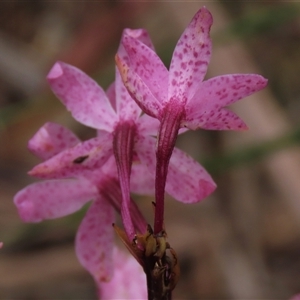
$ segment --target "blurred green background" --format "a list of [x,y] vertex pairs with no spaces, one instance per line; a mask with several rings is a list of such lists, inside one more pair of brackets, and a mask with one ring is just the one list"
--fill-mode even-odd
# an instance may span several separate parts
[[[73,130],[82,140],[94,136],[94,131],[77,123],[50,91],[45,76],[55,61],[61,60],[78,67],[94,77],[104,89],[114,80],[114,58],[123,28],[147,28],[158,52],[166,64],[170,63],[172,52],[180,35],[198,9],[205,4],[215,17],[212,30],[213,56],[206,78],[228,73],[259,73],[270,80],[267,89],[231,106],[249,125],[249,132],[220,132],[204,131],[188,132],[179,137],[177,145],[198,160],[211,172],[218,186],[217,192],[197,205],[183,205],[168,197],[166,205],[166,226],[170,243],[176,250],[180,260],[182,275],[173,299],[286,299],[300,291],[300,118],[300,6],[299,2],[271,1],[47,1],[0,1],[0,241],[5,242],[0,254],[0,299],[96,299],[94,283],[87,272],[79,265],[74,253],[74,236],[85,210],[65,218],[34,224],[21,223],[12,201],[14,193],[35,180],[25,174],[39,161],[27,151],[27,142],[46,121],[58,122]],[[151,198],[134,197],[151,224],[152,218]]]

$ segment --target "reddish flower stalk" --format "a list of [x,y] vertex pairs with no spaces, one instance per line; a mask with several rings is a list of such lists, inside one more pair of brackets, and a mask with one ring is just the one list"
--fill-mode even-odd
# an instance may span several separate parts
[[119,122],[114,130],[113,137],[113,144],[114,154],[116,161],[120,182],[123,197],[121,211],[122,219],[124,224],[126,224],[126,231],[127,235],[133,239],[135,235],[135,232],[131,217],[130,206],[131,199],[130,196],[130,179],[134,145],[134,141],[136,134],[136,124],[132,121],[126,121],[122,122]]
[[161,123],[159,128],[157,145],[156,152],[156,169],[155,192],[155,196],[156,202],[155,209],[154,230],[154,234],[157,234],[163,231],[164,217],[164,196],[169,164],[170,159],[174,149],[180,125],[177,118],[180,118],[183,113],[182,108],[175,103],[175,105],[166,105],[165,111],[162,115]]

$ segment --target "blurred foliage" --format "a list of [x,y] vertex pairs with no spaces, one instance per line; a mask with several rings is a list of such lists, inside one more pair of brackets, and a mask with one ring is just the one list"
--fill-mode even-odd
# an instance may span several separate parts
[[236,38],[247,41],[250,38],[255,37],[264,36],[269,33],[277,30],[287,23],[291,23],[299,17],[300,7],[290,3],[285,4],[287,5],[279,5],[269,6],[251,11],[234,18],[230,25],[219,32],[214,36],[215,42],[225,42],[231,39],[236,39]]
[[226,172],[237,167],[251,164],[259,161],[278,151],[291,147],[295,145],[300,145],[300,128],[296,128],[295,130],[279,138],[262,143],[258,145],[252,146],[247,147],[242,149],[236,149],[228,153],[224,153],[220,155],[215,155],[210,158],[205,159],[201,162],[207,169],[210,173],[218,175],[218,174]]

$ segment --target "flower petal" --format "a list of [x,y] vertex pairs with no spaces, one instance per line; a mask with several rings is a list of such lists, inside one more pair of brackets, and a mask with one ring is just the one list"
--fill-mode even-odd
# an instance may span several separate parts
[[141,109],[133,99],[130,95],[123,83],[121,76],[118,69],[116,67],[116,76],[115,80],[116,90],[116,98],[117,112],[119,116],[120,120],[124,121],[127,120],[131,120],[136,121],[141,113]]
[[151,40],[149,33],[144,29],[133,29],[125,28],[123,32],[123,34],[124,34],[140,41],[148,47],[154,50],[154,46]]
[[[140,116],[141,110],[129,94],[123,83],[119,72],[116,67],[116,103],[117,113],[122,120],[135,120]],[[151,40],[146,30],[142,29],[130,30],[132,29],[124,29],[123,36],[126,35],[130,36],[134,39],[138,39],[144,44],[153,48]],[[118,51],[118,55],[121,59],[127,63],[129,62],[128,55],[123,46],[121,42]]]
[[[153,195],[155,191],[154,186],[155,188],[154,174],[155,173],[151,174],[147,166],[142,163],[138,158],[137,158],[133,160],[133,162],[131,172],[130,186],[131,192],[138,194],[145,195]],[[153,152],[153,157],[155,160],[155,152]]]
[[40,158],[44,160],[48,159],[62,151],[70,147],[72,147],[79,143],[80,141],[74,133],[68,129],[56,123],[48,122],[43,125],[32,138],[28,141],[28,147],[30,151]]
[[43,220],[56,218],[68,215],[78,210],[87,202],[97,195],[97,188],[87,180],[82,178],[83,179],[70,179],[52,180],[44,181],[32,184],[26,187],[17,193],[14,198],[14,203],[17,207],[21,219],[26,222],[39,222]]
[[125,34],[122,39],[122,43],[129,57],[129,67],[132,68],[145,83],[158,101],[160,103],[161,103],[167,100],[167,94],[168,80],[169,74],[167,69],[155,52],[155,51],[148,47],[140,41],[131,37]]
[[203,82],[200,86],[198,90],[192,98],[186,105],[186,116],[181,125],[193,129],[200,128],[218,130],[244,130],[248,128],[243,121],[234,113],[223,108],[224,106],[229,105],[264,88],[267,84],[267,80],[260,75],[252,74],[231,74],[215,77]]
[[199,111],[209,111],[216,110],[223,107],[234,103],[239,100],[248,96],[264,88],[267,84],[267,80],[261,76],[256,74],[229,74],[215,77],[203,82],[199,87],[194,96],[187,102],[186,107],[186,115],[189,117],[196,113],[197,115]]
[[57,62],[50,71],[47,77],[49,83],[53,91],[64,104],[71,113],[74,118],[81,123],[90,127],[103,130],[112,131],[114,124],[117,120],[117,116],[110,103],[105,93],[97,83],[87,75],[75,67],[61,62]]
[[[139,136],[136,140],[135,148],[138,159],[136,160],[141,162],[141,164],[147,167],[154,181],[155,176],[156,160],[155,154],[156,144],[156,139],[152,137],[148,136]],[[152,181],[151,179],[151,183],[152,185]]]
[[161,104],[155,97],[149,89],[145,82],[133,71],[133,69],[128,66],[125,61],[123,61],[117,54],[115,58],[116,59],[116,63],[121,75],[123,82],[131,96],[142,110],[147,114],[151,116],[156,118],[159,116],[162,106]]
[[184,203],[194,203],[198,202],[202,200],[209,195],[216,189],[216,185],[211,177],[203,167],[196,161],[189,156],[184,152],[176,148],[175,148],[172,155],[170,161],[168,174],[166,186],[166,192],[173,196],[177,200]]
[[194,118],[187,119],[182,122],[182,126],[185,126],[193,130],[200,128],[204,129],[213,130],[234,130],[239,131],[248,129],[247,125],[233,112],[224,108],[216,111],[211,111],[203,113],[198,115],[194,114]]
[[158,132],[158,130],[160,123],[158,119],[148,116],[150,115],[144,114],[138,119],[137,123],[138,131],[139,136],[140,135],[149,135],[156,136]]
[[72,148],[67,149],[46,161],[34,167],[28,174],[40,178],[46,178],[48,179],[69,177],[84,176],[85,171],[89,172],[101,167],[112,154],[112,134],[107,133],[100,136],[78,144]]
[[106,91],[106,94],[114,110],[116,111],[116,95],[115,86],[115,82],[112,82],[109,86]]
[[181,36],[175,48],[171,62],[170,68],[168,100],[174,98],[181,102],[185,103],[193,96],[206,73],[211,54],[212,46],[209,34],[211,25],[213,21],[211,13],[203,6],[195,15],[190,23]]
[[76,237],[75,248],[78,259],[85,269],[87,269],[92,275],[96,283],[109,281],[111,279],[113,272],[113,268],[112,253],[114,241],[114,234],[112,225],[115,219],[114,214],[114,210],[108,201],[99,196],[92,204],[86,214],[79,227]]
[[112,278],[108,283],[99,283],[99,294],[100,298],[104,300],[113,299],[140,299],[138,300],[148,299],[147,294],[147,289],[146,276],[142,268],[133,257],[115,247],[113,253],[114,274]]

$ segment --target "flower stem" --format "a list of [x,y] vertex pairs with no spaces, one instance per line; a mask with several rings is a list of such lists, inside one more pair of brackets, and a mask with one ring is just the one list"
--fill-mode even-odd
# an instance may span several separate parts
[[156,167],[155,190],[156,203],[155,210],[154,234],[157,234],[163,230],[164,216],[164,202],[165,188],[168,170],[169,162],[176,142],[181,120],[184,112],[182,106],[176,105],[176,103],[169,102],[165,107],[163,112],[160,126],[158,136],[156,155]]
[[[103,196],[104,198],[108,200],[118,213],[121,213],[122,194],[121,191],[119,182],[120,181],[115,178],[109,177],[105,179],[105,183],[101,185],[101,186],[105,187],[99,191]],[[147,227],[147,223],[139,208],[135,202],[131,199],[130,200],[130,211],[132,218],[131,217],[135,230],[139,233],[143,233],[146,231]]]
[[134,239],[135,233],[134,226],[131,218],[130,209],[131,204],[130,193],[130,177],[132,162],[133,155],[134,139],[136,132],[136,126],[134,122],[130,121],[126,121],[122,122],[119,122],[114,131],[113,147],[120,181],[120,185],[122,193],[121,215],[125,231],[130,240]]
[[171,300],[172,298],[172,291],[170,290],[165,292],[161,290],[161,282],[155,281],[152,274],[150,274],[146,273],[147,282],[148,296],[148,300]]

